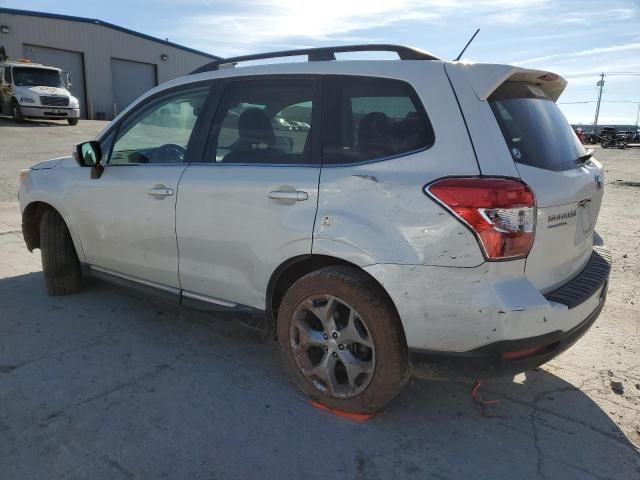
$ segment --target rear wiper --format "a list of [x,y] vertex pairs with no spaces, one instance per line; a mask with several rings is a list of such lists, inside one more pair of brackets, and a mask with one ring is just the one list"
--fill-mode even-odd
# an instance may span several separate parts
[[593,151],[588,151],[585,155],[581,156],[576,159],[576,163],[581,164],[582,164],[589,160],[593,155]]

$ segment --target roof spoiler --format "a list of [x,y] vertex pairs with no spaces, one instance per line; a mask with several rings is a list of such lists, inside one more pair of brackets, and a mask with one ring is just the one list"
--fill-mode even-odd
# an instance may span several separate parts
[[557,74],[551,72],[524,68],[510,65],[456,62],[448,65],[459,69],[463,74],[480,100],[487,100],[492,93],[501,85],[507,81],[520,81],[534,84],[540,88],[547,96],[555,102],[560,96],[564,90],[567,84],[567,80]]

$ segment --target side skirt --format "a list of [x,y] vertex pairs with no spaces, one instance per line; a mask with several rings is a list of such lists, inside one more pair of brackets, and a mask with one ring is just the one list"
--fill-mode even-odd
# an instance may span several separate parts
[[91,276],[115,285],[138,292],[146,296],[155,296],[174,304],[178,304],[196,310],[210,312],[227,312],[248,313],[254,315],[264,316],[265,312],[262,310],[207,296],[176,288],[163,285],[90,265],[82,264],[82,270],[85,275]]

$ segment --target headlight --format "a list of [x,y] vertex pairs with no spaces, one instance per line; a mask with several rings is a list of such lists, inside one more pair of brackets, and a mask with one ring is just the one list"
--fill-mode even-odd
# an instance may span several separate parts
[[74,97],[70,97],[70,106],[73,108],[77,108],[79,107],[79,103],[78,99]]
[[23,104],[27,103],[31,104],[35,103],[35,100],[31,99],[33,98],[25,97],[20,97],[19,99],[19,103]]

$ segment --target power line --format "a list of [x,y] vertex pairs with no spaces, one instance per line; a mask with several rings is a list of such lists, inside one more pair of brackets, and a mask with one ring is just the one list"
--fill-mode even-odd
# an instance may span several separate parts
[[[600,103],[625,103],[640,104],[640,101],[622,100],[601,100]],[[597,103],[597,100],[588,100],[590,101],[586,101],[564,102],[557,102],[557,104],[580,104]]]
[[[562,75],[565,77],[574,78],[579,77],[583,77],[600,76],[602,72],[586,72],[582,73],[578,73]],[[607,72],[606,75],[621,76],[640,76],[640,72]]]

